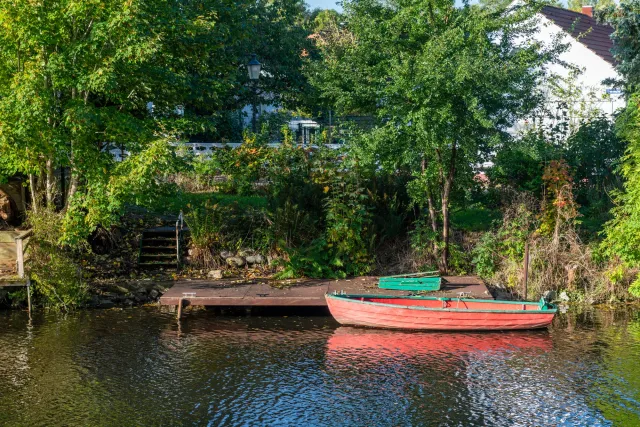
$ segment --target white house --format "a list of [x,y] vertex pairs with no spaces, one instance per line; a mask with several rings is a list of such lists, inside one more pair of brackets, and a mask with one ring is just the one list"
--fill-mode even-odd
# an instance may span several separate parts
[[[546,6],[536,15],[538,30],[534,36],[536,40],[548,46],[560,37],[561,42],[568,45],[568,49],[560,55],[560,61],[571,65],[553,64],[549,67],[550,73],[559,77],[556,83],[545,88],[546,98],[544,111],[536,118],[517,124],[513,130],[518,131],[537,124],[535,120],[543,120],[545,124],[558,120],[567,120],[575,125],[584,115],[602,114],[610,116],[626,104],[619,89],[606,84],[604,80],[621,78],[614,68],[616,63],[611,51],[613,44],[610,37],[614,29],[608,25],[598,23],[593,17],[593,6],[583,6],[582,13],[551,6]],[[565,92],[559,96],[559,91]],[[575,68],[579,70],[577,74]]]

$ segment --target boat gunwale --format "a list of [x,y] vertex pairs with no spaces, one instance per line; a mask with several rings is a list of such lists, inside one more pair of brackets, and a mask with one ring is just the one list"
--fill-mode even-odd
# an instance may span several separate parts
[[415,306],[409,306],[367,301],[362,301],[354,298],[375,298],[398,299],[432,300],[439,301],[480,302],[507,304],[517,304],[540,305],[536,302],[504,301],[461,298],[418,296],[407,296],[373,295],[354,294],[336,295],[327,293],[324,297],[344,301],[361,304],[385,307],[389,307],[405,309],[427,311],[472,313],[481,313],[534,314],[556,314],[557,308],[550,303],[551,308],[544,310],[540,309],[536,310],[508,310],[486,309],[448,308],[435,308]]

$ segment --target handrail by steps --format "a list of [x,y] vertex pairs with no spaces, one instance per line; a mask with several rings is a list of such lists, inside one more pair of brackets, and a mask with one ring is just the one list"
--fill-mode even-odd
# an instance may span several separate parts
[[181,236],[184,226],[184,217],[183,212],[181,209],[178,218],[176,222],[176,262],[176,267],[179,271],[180,265],[180,258],[181,248],[180,246]]

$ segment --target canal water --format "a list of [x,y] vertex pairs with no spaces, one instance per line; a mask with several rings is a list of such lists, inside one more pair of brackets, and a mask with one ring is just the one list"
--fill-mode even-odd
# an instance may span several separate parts
[[557,317],[549,330],[517,333],[417,333],[341,328],[328,316],[256,315],[249,317],[227,317],[208,311],[188,313],[179,325],[173,316],[149,307],[123,310],[83,311],[68,315],[38,314],[29,322],[24,312],[0,312],[0,426],[161,426],[178,425],[245,426],[318,426],[527,425],[640,426],[640,313],[629,310],[570,313]]

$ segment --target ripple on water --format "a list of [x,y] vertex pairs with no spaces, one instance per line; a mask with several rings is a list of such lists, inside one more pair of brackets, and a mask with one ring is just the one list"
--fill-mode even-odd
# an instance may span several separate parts
[[0,425],[328,425],[394,425],[639,425],[640,355],[640,324],[635,314],[609,322],[607,315],[594,314],[586,323],[561,318],[550,331],[511,333],[416,333],[339,327],[327,317],[219,317],[209,312],[188,314],[178,326],[172,316],[145,309],[89,311],[65,316],[37,316],[30,327],[23,313],[0,313],[0,386]]

